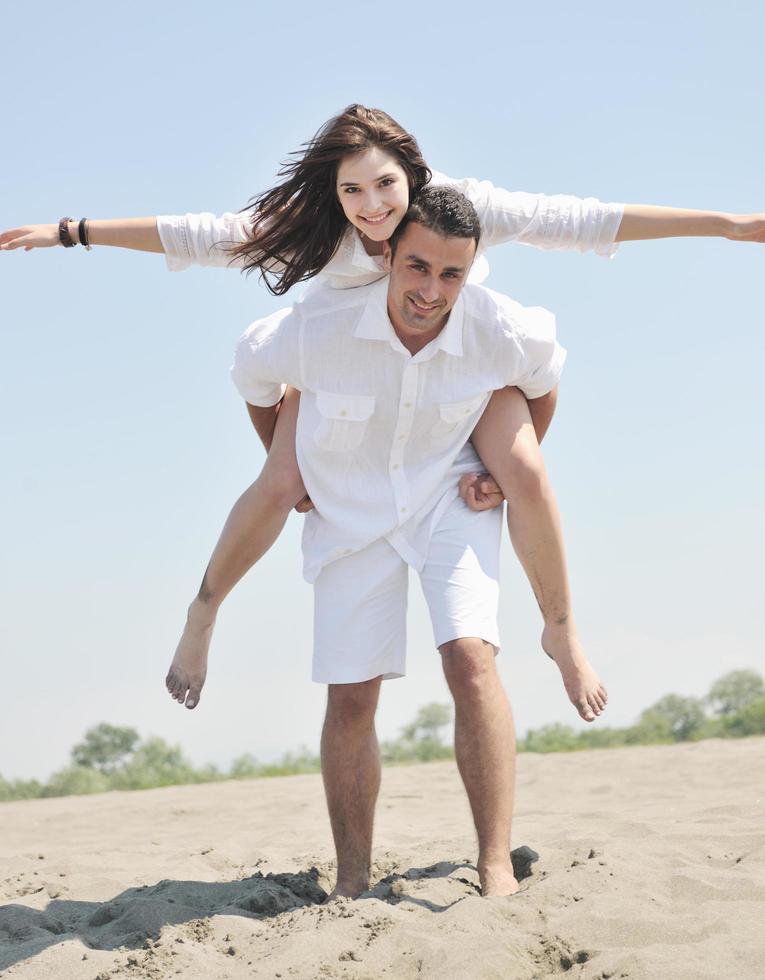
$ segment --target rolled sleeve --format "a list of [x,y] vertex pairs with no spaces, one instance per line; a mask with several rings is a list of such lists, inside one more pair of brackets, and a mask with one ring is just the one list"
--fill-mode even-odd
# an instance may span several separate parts
[[528,399],[538,398],[548,394],[559,382],[567,355],[565,349],[557,342],[555,317],[551,312],[541,307],[524,308],[522,322],[514,322],[505,328],[506,337],[511,338],[520,356],[514,360],[512,369],[505,381],[505,385],[518,387]]
[[605,203],[593,197],[581,198],[570,195],[550,195],[511,191],[496,187],[489,181],[471,178],[455,179],[434,173],[433,183],[451,185],[467,196],[476,207],[482,227],[482,248],[511,241],[542,249],[555,250],[592,251],[603,257],[613,257],[619,247],[615,240],[623,214],[624,205],[620,203]]
[[250,404],[257,407],[272,407],[283,397],[287,384],[302,390],[302,329],[299,314],[286,308],[267,318],[254,322],[241,337],[236,347],[231,372],[233,382],[242,397]]
[[220,216],[206,212],[195,214],[157,216],[157,229],[165,253],[166,265],[169,271],[182,271],[193,265],[213,267],[224,267],[231,266],[241,268],[242,260],[238,258],[232,262],[231,246],[246,242],[249,237],[249,217],[245,214],[226,213]]

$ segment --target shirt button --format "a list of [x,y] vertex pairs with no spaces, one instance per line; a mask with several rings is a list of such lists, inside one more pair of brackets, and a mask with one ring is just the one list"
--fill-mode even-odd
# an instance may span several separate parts
[[399,441],[403,441],[406,438],[404,434],[400,435],[399,434],[398,439]]
[[341,410],[339,414],[341,415],[339,416],[347,416],[347,411],[345,410]]
[[352,554],[352,549],[344,549],[343,551],[343,555],[346,556],[348,556]]
[[392,467],[393,470],[398,470],[400,467],[400,465],[398,464],[394,464]]
[[405,513],[407,512],[407,508],[405,507],[401,507],[400,510],[401,513]]
[[412,403],[410,402],[405,402],[404,405],[405,408],[410,408],[412,407]]

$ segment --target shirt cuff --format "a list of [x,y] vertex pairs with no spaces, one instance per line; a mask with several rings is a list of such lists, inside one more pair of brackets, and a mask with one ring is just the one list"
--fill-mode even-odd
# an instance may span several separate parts
[[235,365],[231,370],[231,375],[233,382],[239,393],[247,403],[255,407],[268,408],[277,404],[283,397],[287,388],[286,384],[278,385],[265,383],[261,384],[240,376],[237,371]]
[[594,250],[597,255],[610,259],[614,257],[620,245],[615,239],[623,217],[625,204],[620,203],[609,205],[610,211],[604,219],[599,238],[595,246]]
[[165,254],[165,261],[167,270],[172,272],[185,270],[191,266],[192,262],[190,262],[185,220],[182,216],[163,215],[156,218],[157,229]]
[[561,345],[557,344],[551,361],[523,383],[517,386],[523,393],[528,400],[542,397],[550,392],[558,385],[567,355],[566,351]]

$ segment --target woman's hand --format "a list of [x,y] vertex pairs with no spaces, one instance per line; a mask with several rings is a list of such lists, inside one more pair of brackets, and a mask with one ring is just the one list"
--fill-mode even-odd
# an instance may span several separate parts
[[12,250],[23,247],[26,252],[34,248],[50,247],[60,245],[58,224],[39,224],[37,225],[30,225],[8,230],[0,233],[0,250]]
[[743,215],[730,215],[730,228],[726,236],[729,240],[765,243],[765,214],[747,214]]
[[485,511],[501,505],[504,500],[502,492],[495,480],[487,473],[469,473],[462,476],[459,483],[459,494],[467,506],[473,511]]

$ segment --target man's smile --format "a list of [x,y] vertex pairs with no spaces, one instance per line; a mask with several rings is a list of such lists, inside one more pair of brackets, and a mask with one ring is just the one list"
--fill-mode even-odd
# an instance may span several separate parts
[[420,313],[430,313],[442,307],[443,303],[438,303],[431,305],[424,305],[416,300],[411,294],[408,298],[416,310]]

